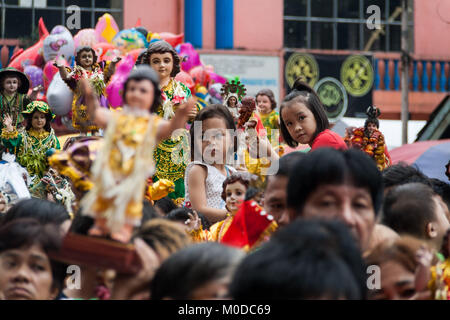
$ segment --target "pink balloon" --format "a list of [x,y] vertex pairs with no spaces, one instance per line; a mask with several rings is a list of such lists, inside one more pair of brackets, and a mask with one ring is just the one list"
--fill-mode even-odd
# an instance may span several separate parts
[[187,72],[189,72],[193,67],[201,65],[201,63],[199,55],[194,48],[191,43],[184,43],[179,46],[178,51],[180,57],[184,60],[181,64],[182,69]]
[[209,72],[210,82],[211,85],[215,83],[225,84],[227,81],[228,80],[224,77],[217,74],[213,72]]
[[107,97],[108,101],[112,108],[116,108],[122,106],[123,102],[122,97],[123,86],[128,76],[134,65],[134,60],[132,55],[128,54],[126,57],[119,62],[116,68],[116,71],[113,76],[106,89]]
[[[53,61],[48,61],[45,65],[43,69],[43,76],[44,88],[46,92],[47,90],[49,85],[53,79],[54,75],[60,71],[57,70],[59,69],[54,66],[53,65]],[[59,60],[62,61],[65,66],[69,66],[68,62],[66,60],[62,59]]]
[[80,46],[88,46],[92,47],[98,42],[96,34],[95,29],[89,28],[87,29],[83,29],[78,32],[74,37],[74,41],[75,45],[76,48]]
[[98,61],[108,60],[112,60],[112,58],[108,58],[109,53],[110,53],[117,49],[116,48],[115,46],[109,43],[103,42],[101,42],[94,45],[93,48],[97,55]]
[[195,83],[191,76],[187,72],[183,71],[180,71],[175,77],[176,80],[181,82],[184,84],[193,92],[193,91],[195,87]]
[[210,81],[210,77],[208,72],[206,68],[204,66],[198,65],[200,66],[193,67],[189,72],[192,78],[195,83],[200,85],[206,87]]
[[108,13],[106,13],[101,17],[99,18],[95,28],[96,37],[98,42],[103,42],[110,43],[114,37],[119,31],[119,28],[113,17]]

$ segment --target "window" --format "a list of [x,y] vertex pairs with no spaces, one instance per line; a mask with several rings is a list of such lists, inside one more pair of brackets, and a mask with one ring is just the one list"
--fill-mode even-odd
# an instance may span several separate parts
[[[374,51],[401,51],[401,0],[284,0],[284,47],[291,48],[349,50]],[[379,6],[382,30],[372,30],[367,27],[366,19],[373,14],[365,12],[370,5]],[[410,33],[413,32],[413,15],[411,9],[409,16]],[[413,9],[413,0],[408,0],[409,7]],[[410,34],[411,42],[414,37]],[[412,42],[409,47],[413,48]]]
[[[30,0],[26,1],[12,0],[0,0],[0,34],[1,38],[20,39],[24,40],[26,44],[34,43],[38,37],[38,21],[42,16],[49,32],[57,25],[65,25],[68,17],[67,11],[67,7],[71,5],[76,5],[80,7],[81,11],[81,28],[94,28],[99,17],[105,13],[109,13],[114,17],[120,29],[122,26],[123,0],[39,0],[39,6],[27,5],[34,2]],[[73,36],[80,30],[70,30]]]

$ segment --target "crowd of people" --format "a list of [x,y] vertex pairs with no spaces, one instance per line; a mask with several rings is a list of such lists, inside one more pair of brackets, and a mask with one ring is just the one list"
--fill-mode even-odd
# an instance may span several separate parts
[[[62,300],[67,299],[129,300],[134,299],[428,299],[450,299],[450,184],[424,175],[419,169],[402,163],[393,164],[379,128],[379,109],[369,106],[367,120],[363,128],[348,128],[345,139],[333,131],[316,91],[299,79],[278,107],[272,91],[264,88],[254,96],[246,95],[245,85],[235,80],[227,82],[222,88],[223,103],[200,104],[193,98],[187,86],[174,78],[180,70],[180,57],[169,43],[160,40],[151,43],[138,58],[123,87],[123,107],[110,110],[104,90],[120,58],[104,65],[97,62],[95,51],[88,47],[78,48],[74,70],[55,60],[63,80],[74,93],[72,122],[79,135],[67,139],[62,146],[50,123],[54,117],[50,105],[25,94],[29,91],[28,79],[18,70],[7,68],[0,71],[0,105],[2,117],[0,179],[0,299]],[[107,256],[102,250],[114,252],[119,245],[126,246],[138,260],[138,269],[111,268],[126,262],[103,259],[122,259],[119,254]],[[86,239],[102,239],[103,249],[95,252],[96,259],[83,259],[83,249],[90,256]],[[67,246],[69,235],[75,236],[77,254],[68,262],[67,257],[75,248]],[[75,265],[79,270],[79,279],[67,270]],[[450,180],[450,164],[445,169]]]

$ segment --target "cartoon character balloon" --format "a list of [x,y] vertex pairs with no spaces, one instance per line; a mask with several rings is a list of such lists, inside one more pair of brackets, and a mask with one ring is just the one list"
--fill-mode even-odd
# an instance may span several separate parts
[[75,47],[76,48],[80,46],[88,46],[92,47],[98,42],[96,34],[95,29],[90,28],[88,29],[83,29],[78,32],[74,37],[74,41]]
[[117,66],[114,74],[106,89],[107,97],[109,103],[111,107],[116,108],[122,105],[122,94],[123,86],[125,82],[128,75],[132,69],[135,63],[132,55],[128,54],[125,58],[120,61]]
[[145,36],[140,32],[134,28],[130,29],[123,30],[116,34],[116,35],[112,41],[112,44],[116,46],[122,53],[126,53],[130,51],[135,49],[144,48],[148,47],[148,42]]
[[44,23],[42,18],[40,18],[38,27],[39,29],[39,41],[29,48],[25,50],[21,49],[14,54],[11,58],[10,62],[8,66],[15,68],[23,72],[25,66],[30,65],[41,66],[45,63],[42,56],[42,49],[44,41],[49,34],[47,29]]
[[119,31],[119,26],[118,28],[117,24],[111,14],[107,13],[106,13],[101,17],[99,18],[95,28],[96,37],[98,42],[102,42],[111,43],[113,39]]
[[98,61],[103,61],[104,59],[105,54],[109,51],[117,50],[115,49],[117,48],[113,45],[109,43],[105,42],[101,42],[96,44],[93,46],[94,51],[95,51],[98,58]]
[[193,67],[201,65],[201,63],[199,55],[194,48],[191,43],[184,43],[180,45],[177,48],[178,53],[183,60],[181,64],[182,69],[187,72],[189,72]]
[[53,111],[56,115],[65,115],[71,111],[72,100],[73,98],[73,94],[69,88],[66,84],[62,79],[59,73],[56,73],[53,78],[49,86],[46,94],[48,103]]
[[31,82],[31,88],[33,88],[39,85],[43,85],[44,84],[43,79],[43,70],[40,68],[36,66],[30,65],[32,66],[27,66],[24,68],[24,72],[29,78]]
[[74,55],[75,51],[74,41],[70,32],[67,28],[61,25],[58,25],[53,28],[50,34],[44,41],[44,45],[43,49],[44,53],[44,58],[46,62],[53,60],[57,57],[64,56],[66,60],[72,59]]

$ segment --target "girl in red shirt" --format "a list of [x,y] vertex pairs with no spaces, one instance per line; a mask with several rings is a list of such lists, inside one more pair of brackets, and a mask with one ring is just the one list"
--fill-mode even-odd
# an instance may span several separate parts
[[280,108],[280,127],[283,138],[290,147],[294,148],[301,144],[308,144],[312,150],[322,147],[330,147],[336,149],[347,149],[347,145],[339,135],[329,129],[329,122],[321,102],[316,92],[308,85],[300,81],[296,81],[294,85],[294,90],[286,96]]

